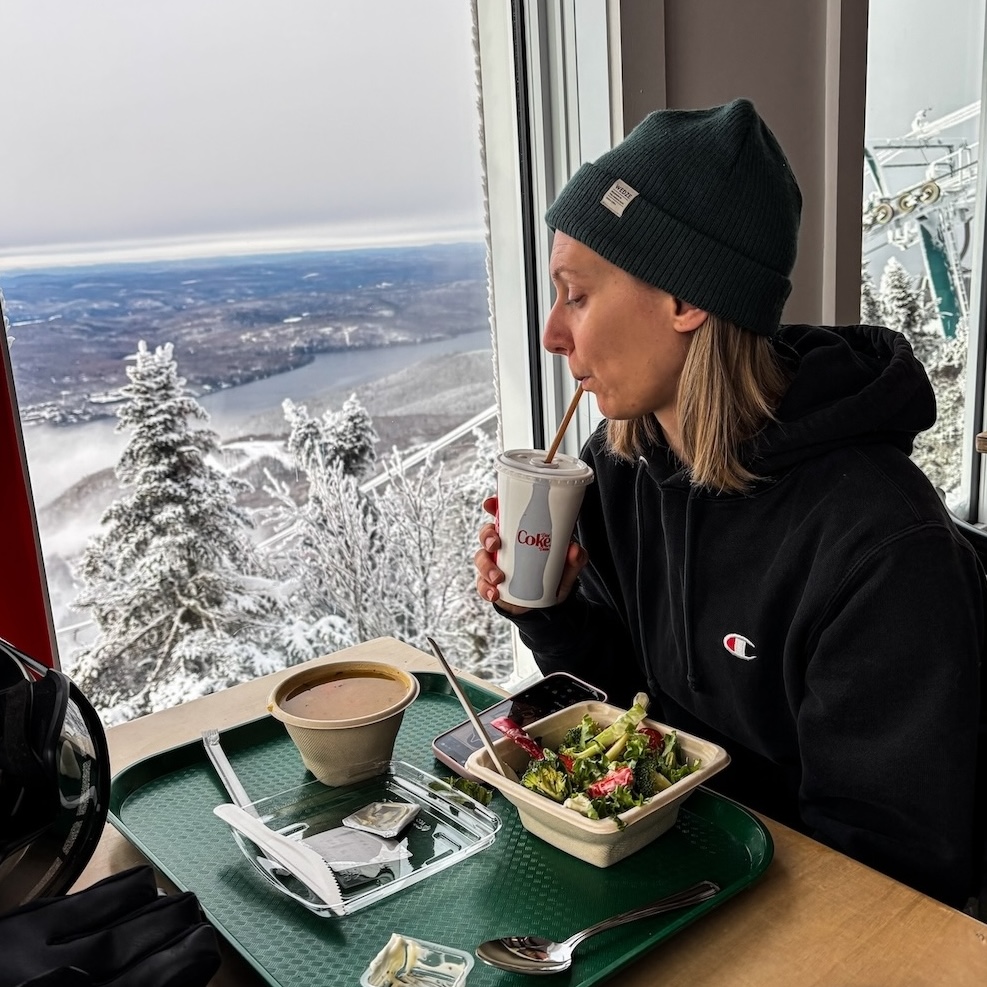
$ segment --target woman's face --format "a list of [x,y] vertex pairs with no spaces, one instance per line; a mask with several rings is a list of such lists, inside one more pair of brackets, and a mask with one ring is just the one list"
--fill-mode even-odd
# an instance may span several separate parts
[[634,277],[601,257],[587,246],[561,232],[555,232],[550,269],[557,296],[546,323],[543,339],[545,349],[567,357],[570,371],[586,390],[594,393],[601,413],[609,419],[631,419],[655,413],[664,427],[673,415],[677,386],[691,338],[691,331],[704,321],[707,314]]

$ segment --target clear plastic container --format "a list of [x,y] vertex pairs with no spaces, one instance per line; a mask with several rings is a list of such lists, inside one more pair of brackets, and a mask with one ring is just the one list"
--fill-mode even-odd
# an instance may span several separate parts
[[[384,774],[350,785],[330,787],[314,781],[251,803],[262,822],[270,828],[303,839],[342,826],[343,819],[374,801],[405,802],[418,806],[418,812],[397,839],[406,839],[410,857],[387,863],[372,880],[340,889],[347,914],[352,913],[456,864],[492,844],[502,823],[495,813],[440,780],[403,761],[390,761]],[[330,908],[303,884],[271,863],[251,840],[231,828],[232,837],[255,870],[276,889],[322,917],[334,917]]]

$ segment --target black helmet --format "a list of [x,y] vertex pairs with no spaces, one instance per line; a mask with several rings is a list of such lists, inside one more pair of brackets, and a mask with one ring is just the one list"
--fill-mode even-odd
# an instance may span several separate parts
[[106,822],[110,790],[110,767],[105,732],[96,711],[66,675],[39,663],[0,637],[0,914],[33,899],[66,894],[90,859]]

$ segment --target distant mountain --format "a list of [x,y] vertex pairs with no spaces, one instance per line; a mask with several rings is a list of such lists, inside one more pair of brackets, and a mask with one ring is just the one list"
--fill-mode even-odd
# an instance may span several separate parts
[[112,415],[117,389],[126,383],[125,360],[143,339],[152,347],[170,342],[192,392],[200,395],[298,368],[320,353],[446,338],[483,329],[488,325],[485,249],[482,243],[316,252],[62,268],[0,274],[11,325],[11,355],[22,420],[73,423]]

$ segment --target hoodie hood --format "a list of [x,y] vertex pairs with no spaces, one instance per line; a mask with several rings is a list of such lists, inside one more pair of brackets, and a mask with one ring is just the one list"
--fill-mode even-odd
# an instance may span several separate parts
[[[916,435],[936,422],[935,396],[926,373],[905,336],[888,328],[865,326],[832,328],[797,325],[784,327],[773,342],[795,374],[773,420],[741,451],[752,471],[763,478],[757,485],[763,491],[798,465],[844,448],[883,445],[910,455]],[[711,532],[718,522],[698,508],[697,502],[717,501],[723,504],[747,500],[748,494],[715,493],[692,486],[688,474],[666,446],[654,446],[642,460],[634,493],[634,514],[639,534],[636,543],[639,575],[634,588],[636,608],[640,621],[649,608],[640,574],[646,564],[650,545],[660,542],[678,549],[674,564],[678,577],[675,608],[678,631],[675,648],[684,658],[685,678],[691,691],[703,689],[695,654],[694,569],[705,566],[697,557],[698,525],[704,528],[706,538],[726,542],[731,536],[726,528],[718,537]],[[640,480],[646,471],[664,493],[659,498],[662,534],[647,534],[647,522],[656,509]],[[650,639],[643,627],[638,631],[642,642]]]
[[936,418],[935,395],[924,368],[914,355],[906,337],[899,332],[876,326],[854,326],[837,328],[794,325],[782,327],[775,346],[795,366],[795,376],[776,412],[776,417],[748,446],[747,459],[758,474],[769,475],[837,448],[859,443],[889,443],[910,455],[916,435],[932,426]]

